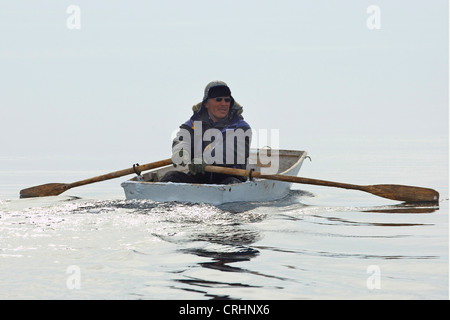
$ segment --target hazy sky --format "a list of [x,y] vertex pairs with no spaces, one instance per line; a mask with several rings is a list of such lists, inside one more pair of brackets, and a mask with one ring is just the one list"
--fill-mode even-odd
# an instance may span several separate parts
[[[317,137],[356,135],[423,135],[448,133],[448,0],[419,1],[377,0],[214,1],[198,0],[180,1],[64,0],[0,1],[0,60],[1,156],[72,155],[76,156],[129,155],[130,161],[156,161],[170,156],[171,133],[190,117],[192,105],[200,101],[206,84],[213,80],[222,80],[228,83],[236,100],[244,106],[244,116],[254,129],[279,129],[279,147],[294,149],[307,149]],[[66,9],[72,5],[79,6],[79,19]],[[367,11],[372,4],[380,11]],[[79,24],[80,29],[69,29]]]

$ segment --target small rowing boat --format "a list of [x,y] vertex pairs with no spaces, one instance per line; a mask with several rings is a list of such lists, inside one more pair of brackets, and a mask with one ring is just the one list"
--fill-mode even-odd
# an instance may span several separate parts
[[[20,198],[56,196],[72,188],[116,178],[135,173],[137,177],[122,183],[127,199],[149,199],[157,201],[164,201],[201,202],[215,204],[244,201],[270,201],[279,199],[285,196],[289,191],[291,183],[296,183],[363,191],[384,198],[407,203],[427,203],[435,205],[439,205],[439,192],[430,188],[391,184],[361,185],[299,177],[297,175],[302,163],[306,156],[306,152],[302,151],[282,150],[263,150],[252,151],[250,156],[248,170],[237,169],[207,165],[204,171],[217,173],[250,177],[249,181],[243,183],[226,185],[188,184],[163,183],[159,181],[163,174],[173,169],[171,159],[166,159],[142,165],[133,165],[133,167],[70,183],[49,183],[20,190]],[[152,171],[141,177],[140,172],[156,169],[157,168],[164,168],[159,170]],[[188,170],[179,166],[179,170]]]
[[[153,200],[159,202],[166,202],[173,201],[199,203],[206,203],[216,205],[232,202],[247,201],[255,202],[264,201],[271,201],[283,198],[287,195],[290,189],[291,183],[283,181],[276,181],[264,179],[252,179],[242,183],[225,185],[209,184],[198,184],[163,182],[159,182],[166,172],[174,170],[187,171],[187,167],[178,166],[175,168],[172,165],[157,169],[135,177],[121,184],[124,190],[127,199]],[[305,151],[283,150],[252,149],[249,161],[248,170],[253,170],[256,172],[262,172],[271,168],[277,169],[273,173],[284,175],[297,176],[303,162],[307,154]],[[277,157],[277,165],[275,168],[272,162],[267,164],[266,159],[272,158],[275,154]]]

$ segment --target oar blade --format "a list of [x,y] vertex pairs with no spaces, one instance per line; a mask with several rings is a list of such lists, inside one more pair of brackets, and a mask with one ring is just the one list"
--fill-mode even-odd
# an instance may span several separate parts
[[373,185],[365,187],[365,191],[369,192],[375,195],[389,199],[411,203],[427,202],[438,203],[439,199],[439,193],[435,190],[428,188],[409,186],[390,184],[384,184],[380,185]]
[[51,183],[47,184],[36,186],[21,190],[20,193],[20,198],[28,198],[39,197],[52,196],[56,196],[60,194],[69,189],[70,189],[70,185],[66,184],[58,183]]

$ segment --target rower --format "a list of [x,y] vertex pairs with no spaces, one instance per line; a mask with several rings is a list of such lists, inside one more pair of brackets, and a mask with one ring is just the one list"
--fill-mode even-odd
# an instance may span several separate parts
[[231,184],[244,182],[247,178],[239,176],[232,176],[221,174],[205,172],[205,166],[209,164],[231,168],[246,169],[250,153],[251,131],[250,125],[245,121],[242,115],[243,109],[232,97],[230,88],[224,81],[212,81],[205,88],[202,101],[193,107],[193,114],[188,121],[182,124],[172,144],[172,160],[174,167],[187,165],[189,169],[187,173],[176,170],[168,172],[162,177],[161,182],[198,183],[221,184]]

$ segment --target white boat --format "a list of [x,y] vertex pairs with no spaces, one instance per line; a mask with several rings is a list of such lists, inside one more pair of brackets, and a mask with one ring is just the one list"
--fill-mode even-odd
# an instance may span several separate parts
[[[125,191],[126,199],[130,199],[151,200],[159,202],[166,202],[173,201],[199,203],[206,203],[216,205],[232,202],[248,201],[252,202],[267,201],[271,201],[283,198],[289,193],[291,183],[287,182],[262,179],[254,179],[241,183],[225,185],[209,184],[198,184],[163,182],[159,182],[160,178],[167,172],[172,170],[187,171],[189,168],[178,166],[175,168],[172,165],[154,170],[126,181],[121,184]],[[267,162],[268,156],[272,157],[278,153],[277,171],[270,174],[280,174],[294,176],[296,177],[307,154],[305,151],[283,150],[252,150],[247,168],[249,170],[253,169],[258,172],[263,172],[269,169],[272,164]]]

